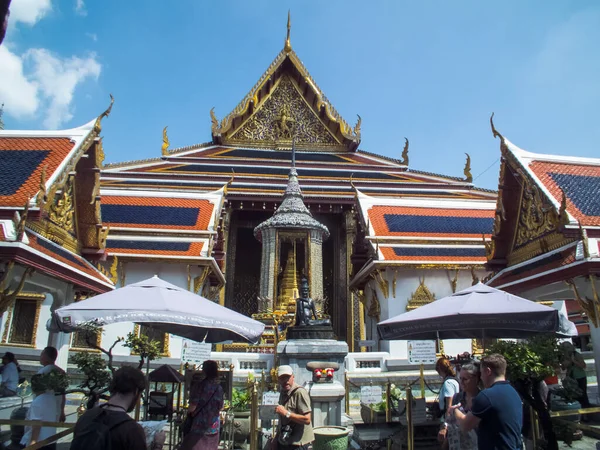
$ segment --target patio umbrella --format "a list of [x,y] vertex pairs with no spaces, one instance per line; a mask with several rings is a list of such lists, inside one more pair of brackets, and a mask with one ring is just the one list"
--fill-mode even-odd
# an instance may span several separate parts
[[92,323],[102,326],[122,322],[133,322],[143,324],[164,332],[201,342],[213,343],[234,340],[243,340],[253,343],[257,343],[264,329],[264,324],[229,309],[193,293],[169,283],[155,276],[155,277],[114,290],[55,310],[47,326],[49,331],[74,332],[82,325]]
[[562,336],[570,336],[574,333],[565,325],[566,330],[560,328],[559,314],[557,310],[479,283],[474,286],[438,300],[414,310],[380,322],[377,326],[380,337],[387,340],[407,340],[479,338],[522,338],[541,333],[556,333]]

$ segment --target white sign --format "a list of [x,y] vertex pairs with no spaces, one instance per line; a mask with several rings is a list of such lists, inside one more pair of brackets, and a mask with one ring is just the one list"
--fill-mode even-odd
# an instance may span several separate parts
[[408,341],[408,362],[411,364],[432,364],[436,362],[436,340],[414,340],[412,341]]
[[383,391],[381,386],[361,386],[361,402],[365,404],[373,404],[378,403],[382,401],[382,395]]
[[183,339],[182,348],[182,355],[181,360],[183,364],[187,363],[195,365],[200,365],[205,361],[210,359],[211,353],[211,344],[197,342],[186,339]]
[[268,391],[263,393],[262,404],[263,405],[268,405],[275,406],[279,404],[279,401],[280,393],[275,391]]

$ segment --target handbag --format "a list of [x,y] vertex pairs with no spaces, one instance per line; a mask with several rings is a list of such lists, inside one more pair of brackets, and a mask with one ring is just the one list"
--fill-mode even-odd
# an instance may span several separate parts
[[182,428],[182,432],[184,437],[191,432],[193,422],[195,418],[210,402],[216,393],[216,389],[211,396],[205,404],[201,408],[197,408],[193,413],[187,415],[183,423]]

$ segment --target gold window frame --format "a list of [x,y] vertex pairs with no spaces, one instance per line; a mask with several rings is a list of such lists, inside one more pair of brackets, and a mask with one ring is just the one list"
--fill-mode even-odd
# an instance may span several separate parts
[[[170,357],[169,345],[170,343],[170,334],[165,332],[164,334],[163,343],[163,347],[164,351],[159,355],[162,357]],[[139,337],[140,336],[141,328],[140,324],[135,323],[134,328],[134,335],[138,336]],[[131,355],[138,355],[137,353],[131,352]]]
[[[46,294],[30,293],[20,293],[7,310],[7,314],[4,328],[2,336],[1,345],[26,348],[35,348],[36,346],[37,332],[42,303],[46,298]],[[15,307],[15,303],[21,299],[26,300],[36,300],[36,309],[34,318],[31,342],[29,344],[17,343],[12,343],[8,341],[9,337],[9,333],[12,327],[14,309]]]

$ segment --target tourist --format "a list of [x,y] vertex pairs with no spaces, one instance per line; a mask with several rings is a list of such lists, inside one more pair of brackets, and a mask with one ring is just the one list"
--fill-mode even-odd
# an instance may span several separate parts
[[275,440],[271,449],[286,450],[308,450],[315,438],[311,422],[311,404],[308,392],[302,387],[295,383],[293,369],[288,365],[283,365],[278,367],[278,381],[281,391],[278,405],[274,411],[280,416]]
[[19,375],[20,369],[14,354],[11,352],[6,352],[2,357],[2,365],[0,369],[0,372],[2,376],[2,381],[0,385],[0,397],[6,397],[15,396],[19,382]]
[[571,342],[565,341],[560,344],[562,352],[561,365],[563,369],[567,372],[566,376],[575,380],[582,393],[577,399],[583,408],[587,408],[591,406],[587,392],[587,377],[585,369],[586,369],[587,365],[581,354],[575,348]]
[[435,368],[437,373],[443,380],[439,394],[440,417],[443,419],[447,410],[452,404],[452,399],[459,391],[459,384],[456,379],[456,375],[449,359],[445,357],[442,357],[437,360]]
[[[52,390],[45,390],[40,392],[34,392],[35,396],[27,413],[26,420],[38,420],[50,422],[66,422],[64,410],[66,398],[64,394],[57,393]],[[34,377],[48,375],[54,372],[58,372],[66,376],[64,370],[54,364],[58,356],[58,352],[56,348],[49,346],[44,349],[40,355],[40,362],[43,367],[40,369]],[[21,441],[21,445],[29,446],[56,434],[56,428],[52,427],[26,426],[24,435]],[[42,448],[52,450],[56,449],[56,442]],[[32,376],[32,390],[34,387],[33,378]]]
[[220,419],[220,412],[223,407],[224,401],[224,392],[219,380],[218,373],[218,365],[216,361],[208,360],[203,363],[202,370],[205,376],[203,380],[196,386],[191,386],[190,406],[188,410],[189,420],[192,421],[190,430],[184,438],[181,446],[181,450],[217,450],[219,443]]
[[[459,375],[461,390],[458,394],[455,394],[452,400],[452,405],[461,405],[457,407],[463,414],[467,414],[472,409],[473,401],[480,391],[480,370],[479,363],[471,363],[462,365]],[[453,416],[447,418],[446,429],[447,427],[446,441],[450,450],[473,450],[477,449],[477,435],[475,429],[465,432],[461,430]]]
[[466,414],[460,410],[461,404],[450,406],[447,419],[454,418],[464,433],[477,428],[478,449],[482,450],[496,449],[501,450],[522,450],[522,444],[521,432],[523,415],[521,399],[516,391],[505,378],[506,370],[506,360],[502,355],[492,354],[481,359],[481,379],[485,388],[473,399],[471,411]]
[[[73,439],[70,450],[147,450],[146,440],[144,429],[128,413],[132,412],[138,403],[146,387],[146,378],[141,371],[133,367],[125,366],[115,372],[109,388],[110,397],[107,403],[90,409],[80,417],[75,426]],[[165,433],[161,431],[156,433],[149,450],[161,450],[165,441]]]

